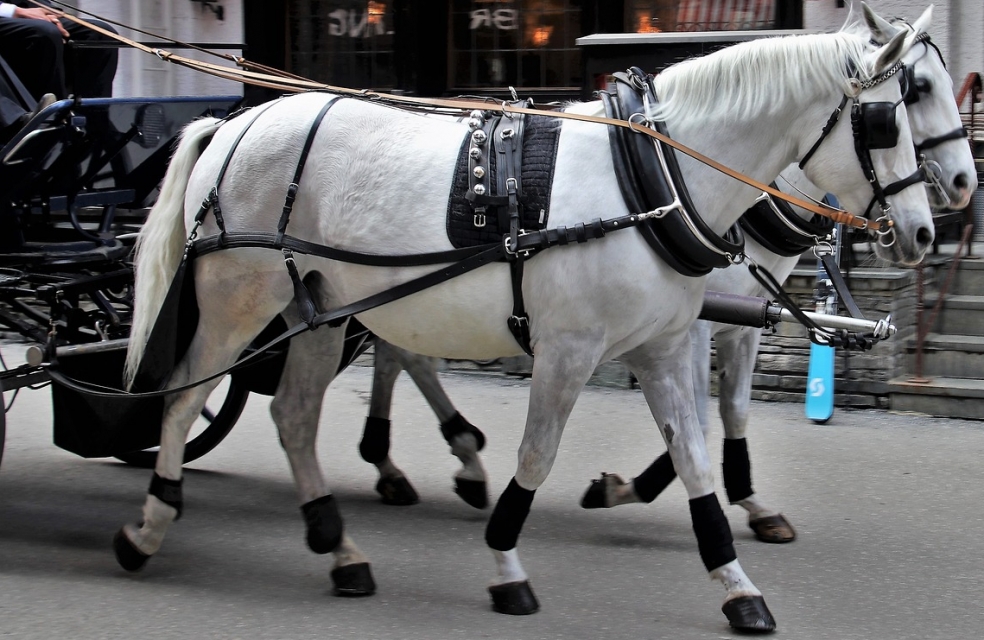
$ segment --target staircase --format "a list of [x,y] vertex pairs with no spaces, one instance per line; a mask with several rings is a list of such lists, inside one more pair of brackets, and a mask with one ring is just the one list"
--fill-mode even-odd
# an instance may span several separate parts
[[[943,302],[940,312],[923,343],[920,368],[917,338],[911,337],[907,344],[907,374],[889,381],[889,406],[892,410],[917,412],[938,416],[978,419],[984,419],[984,259],[964,257],[960,262],[953,281]],[[939,294],[927,293],[925,300],[924,318],[928,318]],[[940,277],[945,277],[945,269],[941,269]]]

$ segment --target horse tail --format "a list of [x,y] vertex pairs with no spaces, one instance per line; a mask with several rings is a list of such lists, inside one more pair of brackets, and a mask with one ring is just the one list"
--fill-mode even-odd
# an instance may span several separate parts
[[204,140],[215,133],[223,121],[216,118],[207,117],[194,121],[183,130],[179,144],[171,160],[162,183],[159,196],[142,227],[135,246],[135,273],[134,310],[127,355],[124,367],[124,383],[128,389],[132,383],[146,348],[146,344],[181,260],[187,235],[184,219],[184,200],[190,177],[201,154]]

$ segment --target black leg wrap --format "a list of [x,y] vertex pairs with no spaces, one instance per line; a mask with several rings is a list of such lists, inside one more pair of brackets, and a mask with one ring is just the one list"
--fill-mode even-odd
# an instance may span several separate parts
[[700,556],[706,568],[709,572],[736,559],[736,554],[729,524],[722,510],[716,494],[711,494],[698,498],[689,501],[694,531],[697,539]]
[[387,457],[390,445],[390,436],[391,422],[387,419],[370,417],[366,418],[363,435],[359,447],[361,457],[367,462],[374,464],[382,463]]
[[501,551],[507,551],[516,547],[518,537],[529,511],[536,491],[523,490],[513,477],[509,484],[500,497],[493,511],[486,529],[485,540],[490,548]]
[[732,439],[725,438],[723,442],[722,468],[725,487],[729,503],[734,504],[753,495],[751,477],[750,460],[748,455],[747,442],[746,438]]
[[304,504],[301,508],[307,527],[307,542],[310,549],[316,553],[321,554],[332,552],[341,542],[343,531],[343,523],[334,496],[330,494]]
[[460,413],[456,413],[451,419],[441,424],[441,432],[445,440],[450,444],[453,438],[458,435],[464,433],[470,433],[475,436],[477,443],[477,450],[480,451],[485,447],[485,437],[482,431],[466,420]]
[[129,540],[121,529],[115,535],[113,539],[113,547],[115,555],[119,565],[127,571],[132,572],[136,572],[143,568],[150,556],[143,553],[136,548]]
[[493,610],[499,613],[511,615],[526,615],[534,613],[539,610],[539,603],[528,581],[518,582],[492,586],[488,589],[491,597]]
[[333,592],[335,596],[350,597],[360,597],[375,594],[376,586],[368,563],[358,563],[335,568],[330,574],[333,584]]
[[660,456],[642,473],[633,480],[633,487],[636,494],[643,502],[650,503],[677,477],[669,452],[666,452]]
[[183,510],[182,481],[166,479],[159,476],[154,472],[148,493],[156,497],[161,501],[177,510],[176,520],[180,519]]

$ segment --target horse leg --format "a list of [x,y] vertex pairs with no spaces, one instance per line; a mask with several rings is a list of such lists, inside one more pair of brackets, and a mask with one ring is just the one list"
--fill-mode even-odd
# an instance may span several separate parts
[[[345,533],[337,502],[329,489],[317,459],[316,440],[325,390],[337,371],[343,350],[345,325],[336,328],[324,327],[300,334],[292,339],[283,373],[270,409],[294,477],[307,530],[307,545],[317,554],[334,553],[335,561],[331,574],[335,596],[365,596],[376,592],[368,559]],[[292,304],[284,314],[290,325],[300,321]],[[308,290],[317,291],[318,278],[308,278]],[[320,308],[329,308],[326,303]]]
[[567,340],[548,349],[542,342],[537,345],[533,368],[527,423],[519,451],[517,471],[498,500],[488,523],[485,538],[494,555],[498,572],[489,589],[494,611],[520,616],[533,613],[540,608],[518,556],[517,541],[537,489],[546,478],[555,459],[564,427],[580,392],[599,361],[585,350],[585,341]]
[[[276,296],[265,297],[262,305],[253,300],[257,289],[263,286],[262,275],[239,279],[252,285],[248,290],[221,276],[222,260],[196,264],[196,272],[205,276],[196,279],[200,317],[197,331],[185,355],[173,371],[167,386],[173,388],[205,377],[230,366],[249,343],[278,312]],[[210,394],[221,380],[217,379],[167,397],[163,416],[161,440],[154,473],[143,509],[143,521],[139,524],[126,524],[114,537],[113,546],[119,564],[129,571],[138,571],[160,547],[168,526],[180,516],[183,504],[181,479],[185,442],[192,424],[200,414]],[[209,331],[209,327],[222,327],[221,332]]]
[[729,502],[743,507],[748,513],[748,524],[760,541],[772,543],[784,543],[793,541],[796,536],[794,528],[782,514],[766,506],[752,487],[751,468],[745,434],[750,404],[752,380],[761,333],[757,330],[745,328],[740,330],[718,335],[717,343],[720,378],[720,392],[719,405],[725,433],[722,460],[724,482]]
[[635,373],[669,451],[674,466],[688,493],[692,522],[701,558],[710,576],[724,585],[726,594],[722,609],[733,628],[744,631],[762,632],[775,630],[775,621],[765,604],[764,598],[745,573],[738,562],[729,525],[714,491],[713,474],[702,431],[697,421],[691,367],[691,341],[685,337],[671,352],[657,352],[643,346],[622,358]]
[[[581,505],[584,509],[607,508],[627,504],[653,502],[677,476],[668,450],[662,454],[643,472],[628,482],[623,481],[619,475],[603,473],[600,479],[592,481],[582,498]],[[709,392],[711,324],[705,321],[697,321],[692,326],[690,332],[692,347],[692,365],[697,417],[706,440],[709,428],[707,408]]]
[[456,494],[469,505],[483,510],[488,504],[487,477],[479,455],[485,444],[485,435],[459,413],[444,390],[437,375],[437,360],[409,352],[389,344],[389,353],[396,358],[411,377],[440,421],[441,433],[451,448],[451,452],[462,462],[462,468],[454,476]]
[[374,347],[374,369],[369,411],[359,446],[360,455],[366,461],[376,466],[379,473],[379,479],[375,487],[384,504],[403,506],[419,503],[419,496],[400,469],[393,462],[389,454],[391,423],[389,419],[391,412],[393,390],[398,377],[403,368],[393,352],[393,346],[376,337]]

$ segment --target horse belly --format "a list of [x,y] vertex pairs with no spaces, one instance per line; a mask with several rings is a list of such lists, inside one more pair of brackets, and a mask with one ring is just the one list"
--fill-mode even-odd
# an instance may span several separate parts
[[507,328],[507,319],[512,313],[512,296],[507,265],[490,265],[413,295],[359,315],[358,319],[377,335],[385,340],[410,351],[424,355],[453,359],[488,359],[518,355],[524,352]]

